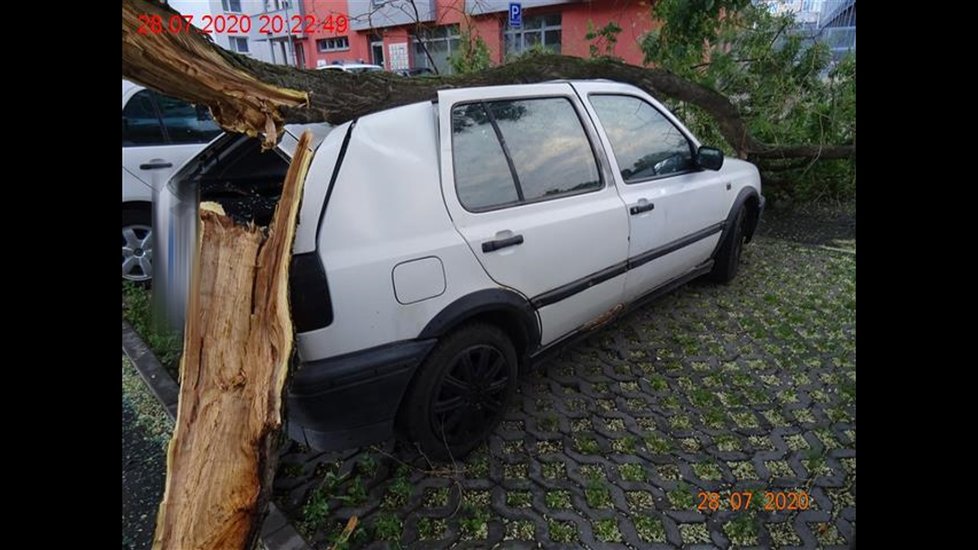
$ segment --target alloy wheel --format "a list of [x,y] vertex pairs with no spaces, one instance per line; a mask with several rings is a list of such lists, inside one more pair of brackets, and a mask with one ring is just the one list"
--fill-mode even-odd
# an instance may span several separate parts
[[443,438],[447,444],[452,445],[480,437],[487,428],[493,426],[496,420],[503,412],[506,388],[509,384],[509,370],[506,366],[506,358],[500,350],[488,345],[474,345],[463,350],[453,358],[434,395],[431,405],[431,417],[433,432]]
[[149,225],[133,224],[122,227],[122,277],[127,280],[138,282],[149,280],[152,276],[152,230]]

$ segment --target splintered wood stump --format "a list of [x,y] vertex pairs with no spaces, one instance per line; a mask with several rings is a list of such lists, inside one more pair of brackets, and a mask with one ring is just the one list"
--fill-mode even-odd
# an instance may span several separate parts
[[276,442],[281,426],[282,397],[293,349],[293,331],[288,302],[288,273],[297,215],[304,182],[312,155],[309,146],[311,134],[307,131],[301,136],[283,186],[283,192],[267,234],[260,227],[236,225],[216,203],[201,204],[199,249],[191,289],[180,370],[181,383],[176,424],[168,449],[166,489],[158,513],[153,550],[250,549],[256,541],[270,496],[276,461]]

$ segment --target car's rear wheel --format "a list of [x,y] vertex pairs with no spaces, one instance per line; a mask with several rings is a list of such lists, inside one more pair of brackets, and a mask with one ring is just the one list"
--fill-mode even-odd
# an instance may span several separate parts
[[744,240],[744,226],[746,218],[746,208],[741,207],[735,216],[733,224],[715,259],[714,265],[709,275],[710,279],[716,282],[726,283],[732,280],[738,272]]
[[517,356],[514,346],[506,334],[495,326],[484,324],[472,324],[460,328],[443,339],[422,364],[405,398],[401,421],[405,437],[419,444],[422,451],[431,459],[446,461],[463,457],[484,441],[501,419],[515,391],[518,373]]
[[123,279],[139,283],[147,283],[152,277],[152,219],[150,208],[133,207],[123,209],[122,232],[122,275]]

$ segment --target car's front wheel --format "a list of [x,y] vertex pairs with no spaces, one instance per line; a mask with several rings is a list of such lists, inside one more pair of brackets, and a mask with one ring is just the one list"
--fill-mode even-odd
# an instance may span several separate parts
[[467,325],[446,336],[435,348],[421,366],[405,398],[401,421],[405,437],[419,444],[422,451],[431,459],[446,461],[463,457],[484,441],[501,419],[515,390],[518,373],[517,356],[514,346],[506,334],[495,326],[480,323]]
[[133,282],[144,283],[149,281],[152,276],[152,240],[151,211],[147,208],[140,208],[132,207],[123,209],[122,232],[122,278]]
[[715,262],[709,276],[715,282],[726,283],[732,280],[738,272],[741,258],[741,254],[744,241],[744,228],[747,212],[745,207],[740,207],[734,219],[733,225],[715,258]]

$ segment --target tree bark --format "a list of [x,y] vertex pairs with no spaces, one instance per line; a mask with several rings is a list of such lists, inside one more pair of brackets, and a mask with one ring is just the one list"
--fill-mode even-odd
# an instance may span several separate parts
[[177,12],[142,0],[123,0],[123,73],[126,77],[170,95],[210,107],[218,123],[227,130],[265,136],[267,148],[276,142],[283,123],[316,122],[341,123],[375,111],[436,98],[438,90],[459,87],[533,83],[557,79],[610,79],[635,85],[654,96],[671,98],[698,106],[714,118],[726,142],[743,158],[847,158],[855,155],[855,145],[818,145],[778,146],[762,143],[751,135],[736,106],[725,95],[661,69],[640,67],[608,59],[586,59],[557,55],[534,55],[480,72],[458,75],[411,78],[380,72],[355,74],[338,71],[315,71],[264,63],[220,48],[200,34],[167,32],[139,34],[139,15],[159,15],[165,25]]
[[282,397],[293,349],[293,327],[290,316],[287,291],[288,273],[298,208],[312,153],[309,147],[311,133],[302,134],[283,186],[283,191],[267,235],[261,227],[236,225],[216,204],[201,204],[201,235],[190,297],[180,370],[181,383],[176,425],[168,448],[165,493],[159,508],[153,550],[240,549],[253,547],[270,498],[277,456],[275,448],[281,425]]

